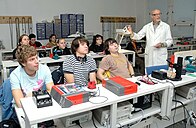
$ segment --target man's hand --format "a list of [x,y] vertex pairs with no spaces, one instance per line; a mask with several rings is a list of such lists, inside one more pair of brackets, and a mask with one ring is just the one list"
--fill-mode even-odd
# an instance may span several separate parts
[[133,38],[134,34],[132,30],[132,28],[130,24],[129,26],[128,24],[127,29],[130,34],[130,38]]
[[133,33],[131,25],[128,25],[127,28],[128,31],[132,34]]
[[153,47],[160,48],[162,47],[162,43],[158,43]]

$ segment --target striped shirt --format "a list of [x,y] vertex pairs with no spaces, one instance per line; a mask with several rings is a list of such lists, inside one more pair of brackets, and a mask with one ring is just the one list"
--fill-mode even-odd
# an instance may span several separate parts
[[[86,56],[86,61],[84,62],[79,61],[76,57],[75,55],[72,55],[66,59],[63,64],[63,69],[64,73],[70,73],[74,75],[74,83],[77,85],[83,86],[87,86],[89,79],[89,73],[96,72],[97,68],[96,69],[96,64],[95,60],[91,57],[90,56]],[[65,81],[66,83],[66,78]]]

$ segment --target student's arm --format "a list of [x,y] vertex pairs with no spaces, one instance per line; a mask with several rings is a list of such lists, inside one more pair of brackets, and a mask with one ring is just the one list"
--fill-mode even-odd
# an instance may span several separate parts
[[96,73],[95,72],[91,72],[89,76],[90,80],[91,81],[95,81],[95,83],[97,83],[96,78]]
[[53,82],[49,82],[51,83],[46,84],[47,91],[50,93],[53,85],[55,84]]
[[97,72],[97,78],[101,80],[105,79],[104,72],[105,74],[105,70],[101,68],[99,68]]
[[13,89],[12,92],[13,97],[17,106],[17,107],[21,108],[22,107],[20,101],[21,98],[24,98],[23,94],[21,89]]
[[131,63],[128,63],[128,69],[131,77],[134,76],[134,71],[133,67]]
[[67,83],[74,83],[74,75],[70,73],[64,73],[64,77],[65,77]]

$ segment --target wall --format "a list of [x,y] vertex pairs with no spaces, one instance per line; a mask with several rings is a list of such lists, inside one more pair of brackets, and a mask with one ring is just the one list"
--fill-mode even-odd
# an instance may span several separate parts
[[[1,0],[0,3],[0,15],[3,16],[32,16],[33,18],[33,32],[35,32],[35,23],[43,21],[43,20],[52,21],[54,15],[55,16],[59,16],[59,14],[68,13],[81,13],[85,15],[85,32],[89,32],[100,33],[102,32],[102,29],[100,21],[100,16],[135,16],[139,15],[140,17],[137,18],[138,22],[137,27],[141,28],[146,22],[144,18],[144,12],[146,12],[145,4],[145,0],[105,0],[82,0],[84,1],[78,0],[70,0],[72,1],[64,0],[24,0]],[[5,45],[6,49],[10,49],[11,47],[10,43],[11,39],[10,32],[10,28],[8,24],[0,24],[1,35],[0,36],[0,40],[3,40],[3,44]],[[15,33],[15,25],[14,25],[12,26],[11,26],[13,33],[14,36],[13,41],[15,45],[17,41]]]
[[[156,8],[160,9],[162,12],[162,20],[167,22],[170,21],[169,24],[170,22],[173,37],[184,37],[182,36],[189,37],[193,37],[194,33],[194,27],[195,17],[194,10],[196,10],[196,0],[158,0],[160,1],[154,0],[148,0],[147,10],[149,10],[149,11]],[[192,26],[188,25],[190,24],[194,24]],[[176,26],[173,25],[176,24]],[[172,19],[169,19],[170,18]]]

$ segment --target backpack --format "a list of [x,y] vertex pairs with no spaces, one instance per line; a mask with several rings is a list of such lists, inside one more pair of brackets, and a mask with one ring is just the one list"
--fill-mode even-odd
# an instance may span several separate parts
[[61,84],[65,83],[64,82],[64,75],[62,66],[59,67],[59,68],[55,70],[51,73],[54,85]]
[[0,124],[0,128],[20,128],[20,126],[15,120],[11,118],[11,119],[1,121]]

